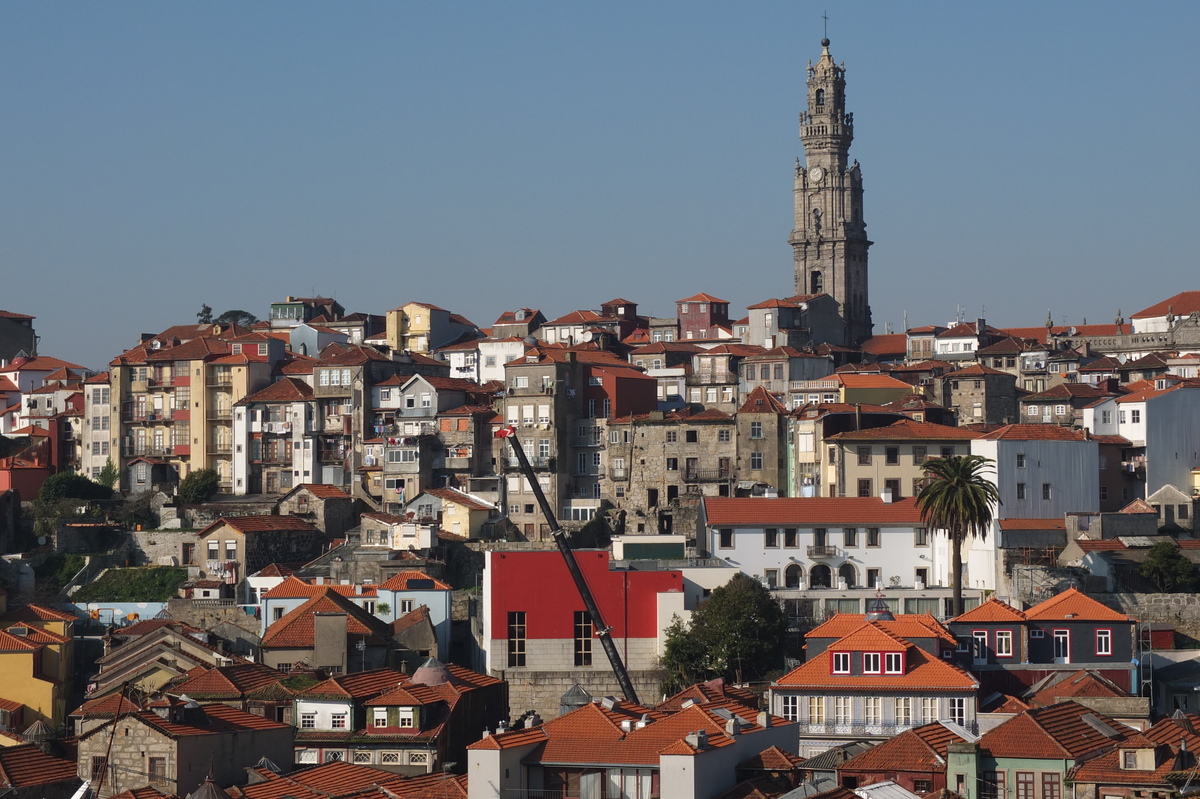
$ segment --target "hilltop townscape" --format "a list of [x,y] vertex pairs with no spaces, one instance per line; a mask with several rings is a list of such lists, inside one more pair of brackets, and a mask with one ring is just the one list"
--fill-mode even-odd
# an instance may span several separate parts
[[[694,285],[661,317],[620,296],[585,309],[498,308],[489,326],[425,301],[349,311],[331,296],[284,296],[257,312],[208,308],[160,332],[134,332],[101,372],[42,351],[30,308],[0,311],[0,788],[20,799],[405,799],[416,796],[479,799],[856,799],[1168,799],[1200,788],[1200,612],[1196,513],[1200,496],[1200,290],[1182,290],[1113,323],[1008,328],[961,317],[876,335],[871,317],[862,167],[849,156],[855,119],[845,106],[845,78],[826,41],[807,73],[808,100],[799,120],[806,161],[795,166],[794,272],[781,296],[740,308]],[[978,529],[958,536],[926,504],[939,462],[978,462],[992,494]]]

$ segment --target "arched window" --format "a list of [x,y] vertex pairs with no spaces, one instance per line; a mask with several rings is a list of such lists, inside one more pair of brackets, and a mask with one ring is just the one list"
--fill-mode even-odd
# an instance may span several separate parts
[[830,588],[832,585],[832,574],[829,566],[822,564],[817,564],[812,567],[810,571],[810,588]]
[[803,568],[798,564],[790,564],[785,571],[785,586],[788,588],[799,588],[803,580]]
[[839,578],[845,581],[848,588],[852,588],[856,586],[857,573],[855,566],[849,563],[844,563],[839,569]]
[[817,89],[815,97],[815,106],[823,106],[825,102],[825,89]]
[[810,294],[815,294],[824,293],[822,272],[818,270],[814,270],[810,275]]

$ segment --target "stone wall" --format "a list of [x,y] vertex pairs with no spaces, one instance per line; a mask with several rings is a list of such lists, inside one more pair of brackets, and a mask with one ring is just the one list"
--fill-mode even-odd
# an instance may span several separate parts
[[167,602],[167,611],[171,618],[210,631],[222,623],[232,624],[257,636],[262,624],[254,615],[246,613],[243,607],[235,605],[210,604],[203,600],[172,599]]
[[137,559],[134,565],[187,565],[182,563],[182,546],[185,542],[197,545],[198,539],[195,531],[167,530],[155,530],[153,531],[132,531],[128,533]]
[[1179,593],[1164,594],[1094,593],[1092,597],[1106,606],[1124,613],[1141,622],[1167,623],[1173,625],[1177,635],[1177,644],[1184,645],[1200,641],[1200,596],[1195,594]]
[[[604,670],[552,671],[540,671],[533,672],[508,671],[497,674],[508,682],[510,718],[515,719],[528,710],[534,710],[544,719],[556,718],[559,714],[561,696],[577,683],[595,697],[613,696],[623,699],[623,693],[612,672]],[[657,671],[637,671],[629,673],[641,704],[654,705],[661,699],[661,688],[665,673]],[[603,652],[598,655],[603,660]]]

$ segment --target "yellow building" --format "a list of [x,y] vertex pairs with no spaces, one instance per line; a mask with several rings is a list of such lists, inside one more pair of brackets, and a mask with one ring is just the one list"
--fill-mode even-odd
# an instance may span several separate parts
[[[232,491],[233,404],[270,383],[272,365],[284,355],[282,342],[267,335],[220,324],[171,328],[116,357],[110,364],[111,428],[117,432],[115,437],[123,488],[143,487],[139,474],[129,475],[126,468],[134,458],[151,458],[171,465],[180,480],[194,470],[210,468],[218,472],[221,492]],[[143,461],[139,466],[149,472],[149,465]]]
[[67,684],[58,676],[73,668],[73,663],[63,661],[64,644],[61,636],[33,627],[15,625],[0,633],[0,675],[4,675],[0,687],[0,697],[25,705],[24,723],[42,720],[55,727],[62,724],[66,717]]

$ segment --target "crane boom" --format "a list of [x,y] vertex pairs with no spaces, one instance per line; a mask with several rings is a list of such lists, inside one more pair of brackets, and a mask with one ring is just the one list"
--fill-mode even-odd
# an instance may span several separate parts
[[595,634],[599,639],[626,700],[636,704],[640,704],[634,687],[620,655],[612,639],[611,630],[604,622],[600,609],[579,566],[569,542],[567,531],[562,529],[538,481],[514,429],[509,427],[501,430],[497,435],[508,438],[522,471],[534,494],[547,523],[552,531],[552,536],[569,570],[593,623]]

